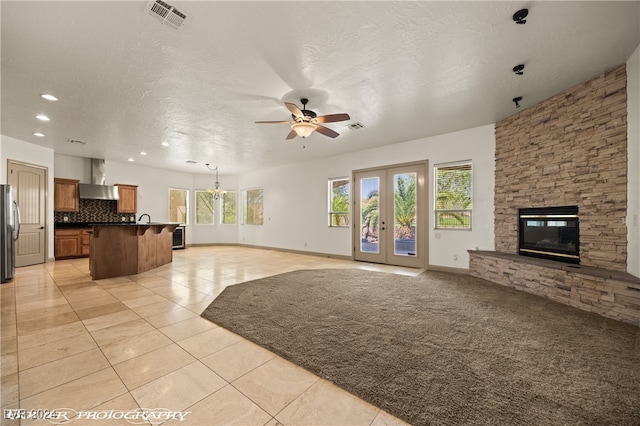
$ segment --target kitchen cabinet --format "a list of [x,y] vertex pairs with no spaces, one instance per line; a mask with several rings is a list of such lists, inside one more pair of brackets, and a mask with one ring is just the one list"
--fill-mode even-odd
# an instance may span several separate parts
[[89,256],[90,235],[91,231],[90,229],[73,228],[67,228],[63,229],[56,229],[54,239],[54,255],[56,259],[66,259],[84,257]]
[[54,211],[61,212],[79,212],[79,180],[58,178],[54,178]]
[[114,185],[118,187],[119,199],[117,203],[117,213],[137,213],[137,185],[119,184]]

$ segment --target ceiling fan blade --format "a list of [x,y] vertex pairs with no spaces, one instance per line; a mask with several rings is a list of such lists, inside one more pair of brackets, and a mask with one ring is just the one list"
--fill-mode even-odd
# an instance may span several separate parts
[[350,116],[348,114],[344,113],[341,113],[337,114],[331,114],[317,117],[315,120],[319,123],[329,123],[334,122],[345,121],[350,120]]
[[296,134],[295,130],[291,130],[289,134],[287,135],[286,139],[289,140],[295,138],[297,136],[297,132]]
[[266,124],[264,123],[271,124],[283,123],[287,123],[291,124],[295,122],[291,121],[286,121],[282,120],[280,121],[255,121],[255,123],[262,124]]
[[285,102],[285,105],[294,116],[298,117],[302,117],[304,116],[302,112],[295,104],[291,103]]
[[326,136],[333,138],[337,137],[340,134],[328,128],[320,125],[316,125],[316,131]]

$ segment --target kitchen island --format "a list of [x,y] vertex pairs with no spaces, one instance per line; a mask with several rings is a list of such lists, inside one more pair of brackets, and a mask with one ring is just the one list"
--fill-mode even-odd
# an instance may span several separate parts
[[157,223],[153,222],[148,224],[134,223],[104,223],[91,225],[92,231],[89,254],[91,276],[93,280],[137,274],[148,271],[162,265],[172,262],[173,232],[180,223]]

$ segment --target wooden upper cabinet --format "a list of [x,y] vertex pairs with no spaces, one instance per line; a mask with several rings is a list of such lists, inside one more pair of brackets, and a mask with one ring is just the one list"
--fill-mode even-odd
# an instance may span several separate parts
[[117,213],[137,213],[137,185],[117,184],[115,185],[118,187],[119,199],[117,205]]
[[61,212],[79,212],[79,180],[58,178],[54,178],[54,210]]

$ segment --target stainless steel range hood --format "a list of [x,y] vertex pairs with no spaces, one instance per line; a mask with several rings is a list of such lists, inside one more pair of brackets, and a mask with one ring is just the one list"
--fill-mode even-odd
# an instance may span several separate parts
[[119,200],[118,188],[117,186],[105,185],[105,161],[101,159],[91,159],[91,174],[92,172],[91,184],[79,184],[79,194],[81,199],[115,200]]

